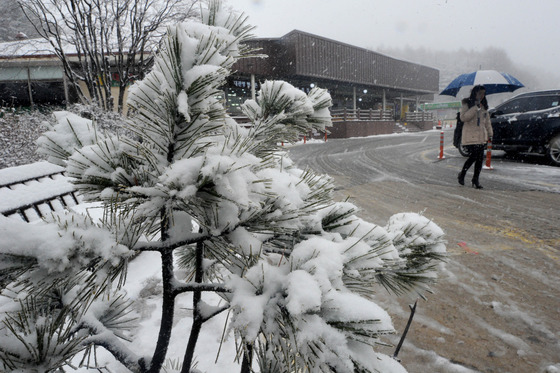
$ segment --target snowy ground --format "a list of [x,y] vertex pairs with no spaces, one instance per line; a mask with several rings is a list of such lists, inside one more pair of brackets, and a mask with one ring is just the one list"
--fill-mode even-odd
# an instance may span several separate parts
[[[332,176],[337,186],[337,199],[348,198],[362,208],[361,214],[366,220],[381,224],[396,211],[420,211],[439,225],[446,233],[450,258],[433,294],[425,301],[419,301],[415,318],[399,357],[410,372],[448,373],[453,372],[556,372],[560,367],[560,326],[558,319],[560,304],[559,274],[560,270],[560,236],[558,232],[560,217],[560,168],[546,165],[542,157],[505,158],[502,152],[496,152],[492,162],[494,170],[483,170],[481,181],[486,189],[480,191],[457,183],[456,175],[465,160],[450,143],[452,131],[446,130],[445,160],[438,160],[439,131],[333,141],[323,145],[297,146],[289,152],[300,167],[308,166]],[[410,312],[408,305],[414,303],[414,298],[396,299],[379,295],[384,308],[392,310],[397,330],[403,330]]]

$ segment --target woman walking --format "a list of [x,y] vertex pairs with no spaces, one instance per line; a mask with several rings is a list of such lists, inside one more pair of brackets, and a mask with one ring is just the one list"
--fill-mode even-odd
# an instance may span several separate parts
[[462,107],[460,111],[460,118],[463,123],[461,143],[469,153],[469,157],[465,162],[461,171],[458,176],[458,182],[464,186],[466,173],[474,162],[474,172],[472,180],[472,187],[479,189],[483,188],[479,182],[479,176],[482,169],[482,164],[484,156],[484,152],[485,144],[492,139],[493,132],[488,110],[488,104],[485,95],[485,88],[481,85],[477,85],[471,90],[470,97],[462,100]]

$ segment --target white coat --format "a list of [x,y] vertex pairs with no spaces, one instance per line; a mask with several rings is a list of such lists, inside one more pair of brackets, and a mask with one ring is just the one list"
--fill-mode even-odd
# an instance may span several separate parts
[[463,124],[461,144],[465,145],[486,144],[489,138],[493,136],[493,132],[489,114],[487,110],[482,106],[479,108],[475,105],[470,108],[468,106],[467,100],[463,100],[460,112],[460,118]]

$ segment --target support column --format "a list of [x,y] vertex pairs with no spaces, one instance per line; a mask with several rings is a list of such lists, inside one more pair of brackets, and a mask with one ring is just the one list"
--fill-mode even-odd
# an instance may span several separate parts
[[382,100],[382,110],[385,111],[386,109],[386,92],[384,88],[382,92],[383,93]]
[[31,82],[31,76],[30,69],[31,68],[27,67],[27,75],[28,91],[30,102],[31,108],[34,109],[34,105],[33,98]]
[[353,109],[355,113],[357,109],[356,102],[356,88],[354,85],[353,90]]
[[399,114],[400,119],[403,119],[404,100],[403,95],[401,92],[400,99],[400,116]]
[[65,96],[66,107],[68,107],[70,105],[69,98],[68,81],[65,73],[63,69],[62,73],[63,79],[64,96]]
[[251,74],[251,96],[252,100],[256,100],[256,96],[255,81],[255,75],[253,74]]

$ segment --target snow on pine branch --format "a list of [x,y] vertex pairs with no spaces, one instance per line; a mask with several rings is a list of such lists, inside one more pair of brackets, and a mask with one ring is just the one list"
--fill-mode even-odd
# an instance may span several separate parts
[[[229,76],[231,65],[248,51],[241,45],[251,28],[244,26],[244,16],[222,10],[218,2],[211,1],[208,10],[203,11],[204,24],[187,23],[170,28],[151,72],[130,90],[129,102],[135,113],[126,123],[137,137],[96,135],[92,123],[59,112],[59,124],[40,141],[53,160],[66,167],[78,189],[102,206],[101,223],[77,213],[69,213],[28,227],[11,222],[1,225],[0,251],[7,265],[16,254],[36,259],[20,277],[33,276],[36,264],[46,279],[31,287],[40,295],[55,273],[91,276],[83,298],[108,302],[112,281],[124,281],[128,262],[136,252],[154,251],[162,260],[146,264],[146,273],[160,271],[161,299],[160,331],[149,336],[158,335],[155,350],[136,354],[114,323],[128,323],[124,314],[106,318],[107,304],[97,304],[86,314],[63,314],[92,333],[88,340],[112,353],[112,357],[133,371],[161,370],[170,342],[172,328],[184,326],[185,313],[176,313],[179,294],[192,289],[192,324],[189,340],[198,341],[203,324],[228,308],[232,312],[228,328],[235,341],[246,359],[253,355],[262,372],[293,372],[304,369],[310,372],[404,372],[402,365],[373,349],[386,334],[395,333],[389,313],[375,302],[375,293],[384,288],[396,294],[411,290],[423,294],[436,279],[437,265],[444,257],[443,231],[428,219],[417,214],[397,214],[382,228],[356,216],[358,208],[350,203],[333,201],[334,186],[330,177],[297,168],[279,146],[279,141],[293,141],[313,129],[325,130],[331,123],[328,109],[332,102],[327,90],[314,89],[307,95],[286,82],[264,82],[256,100],[248,100],[243,107],[251,121],[251,128],[244,128],[228,116],[216,93]],[[183,365],[192,370],[196,343],[188,343]],[[215,291],[220,300],[212,304],[201,296],[205,291]],[[77,288],[61,288],[61,299]],[[125,308],[135,306],[122,295]],[[176,331],[183,337],[190,329]]]

